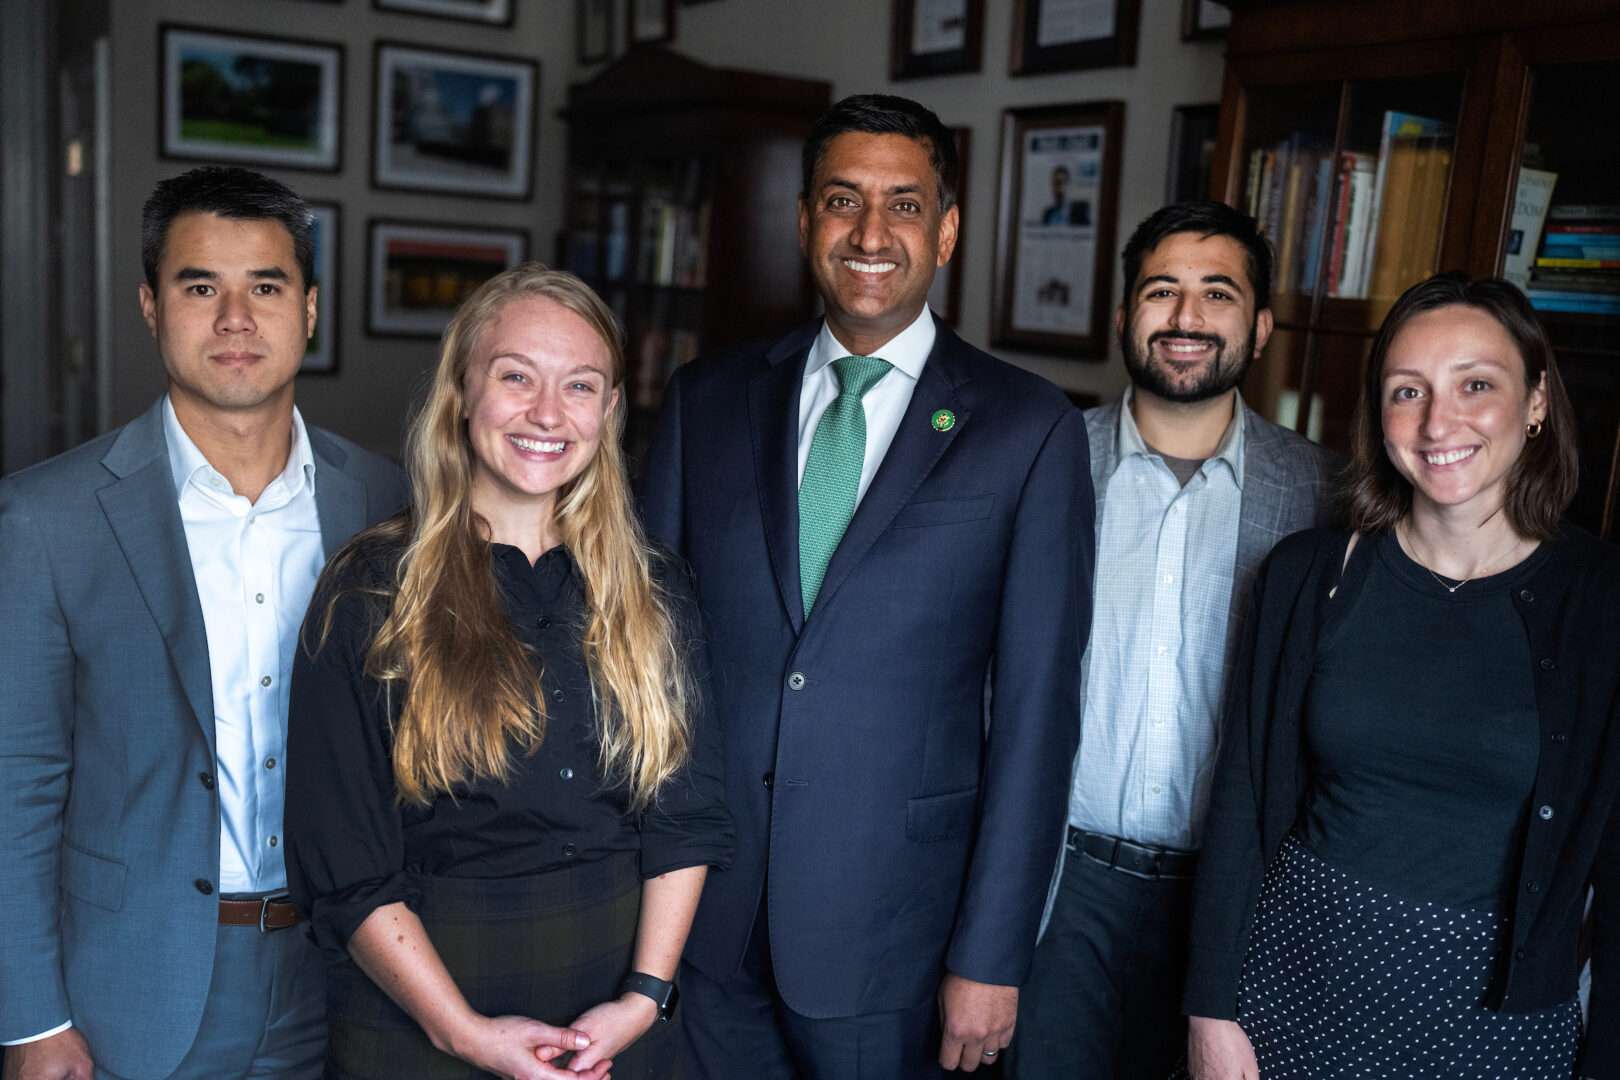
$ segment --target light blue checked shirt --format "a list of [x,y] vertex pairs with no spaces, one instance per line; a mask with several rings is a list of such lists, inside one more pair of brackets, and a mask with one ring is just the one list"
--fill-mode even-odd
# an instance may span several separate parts
[[1081,745],[1071,791],[1069,823],[1084,830],[1176,849],[1196,849],[1210,792],[1224,684],[1224,666],[1242,494],[1244,426],[1239,406],[1214,456],[1182,488],[1163,459],[1145,444],[1132,418],[1129,395],[1119,413],[1118,465],[1110,477],[1098,527],[1093,623],[1083,666]]

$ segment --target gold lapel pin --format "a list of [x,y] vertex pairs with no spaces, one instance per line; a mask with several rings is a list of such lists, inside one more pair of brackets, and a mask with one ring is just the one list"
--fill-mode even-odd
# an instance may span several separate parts
[[931,419],[932,427],[939,432],[948,432],[955,426],[956,420],[955,414],[951,410],[941,409],[934,412]]

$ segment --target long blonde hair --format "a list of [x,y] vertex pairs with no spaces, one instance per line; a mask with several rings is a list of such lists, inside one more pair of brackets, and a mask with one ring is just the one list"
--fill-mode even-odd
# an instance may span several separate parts
[[[487,526],[471,507],[474,460],[466,429],[464,384],[478,339],[506,303],[523,297],[546,297],[583,318],[612,354],[612,384],[619,388],[625,376],[622,334],[612,311],[575,275],[528,262],[489,279],[464,302],[446,330],[431,386],[406,435],[406,465],[413,487],[415,514],[372,529],[405,544],[390,606],[365,658],[366,672],[405,696],[394,730],[393,769],[401,801],[420,805],[468,780],[509,778],[512,743],[528,754],[545,735],[546,711],[534,660],[512,632],[491,568]],[[632,809],[643,811],[690,754],[693,687],[668,599],[652,578],[648,544],[635,518],[620,441],[627,395],[620,392],[593,460],[557,494],[556,525],[586,584],[583,650],[595,703],[603,776],[626,787]]]

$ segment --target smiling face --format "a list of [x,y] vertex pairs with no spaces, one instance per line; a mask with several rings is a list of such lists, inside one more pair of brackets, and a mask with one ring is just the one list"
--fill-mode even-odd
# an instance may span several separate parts
[[167,372],[171,399],[182,416],[199,411],[232,412],[291,407],[294,380],[316,321],[317,289],[305,291],[294,253],[292,237],[278,221],[263,219],[228,219],[211,213],[189,212],[175,217],[168,229],[155,289],[142,282],[139,301],[148,327],[154,337]]
[[1545,420],[1547,405],[1544,379],[1533,390],[1527,387],[1525,362],[1509,333],[1486,311],[1456,303],[1410,317],[1387,349],[1382,376],[1380,410],[1385,450],[1396,470],[1412,485],[1414,509],[1460,511],[1481,523],[1504,503],[1507,477],[1524,450],[1527,425]]
[[955,247],[958,209],[941,212],[938,183],[925,142],[902,135],[844,132],[829,141],[815,171],[811,190],[800,200],[800,242],[824,302],[830,328],[841,343],[858,354],[871,355],[913,321],[922,310],[936,269],[946,263]]
[[609,347],[582,317],[549,297],[530,295],[505,302],[473,343],[463,381],[468,438],[474,459],[473,508],[493,526],[496,538],[508,542],[504,523],[537,516],[543,529],[552,521],[558,491],[581,474],[598,453],[618,392],[613,383],[613,358]]
[[1272,331],[1272,315],[1269,308],[1256,313],[1244,247],[1229,236],[1182,232],[1170,234],[1144,256],[1137,281],[1115,318],[1127,370],[1138,390],[1172,402],[1191,403],[1218,397],[1239,385],[1251,361],[1259,355]]

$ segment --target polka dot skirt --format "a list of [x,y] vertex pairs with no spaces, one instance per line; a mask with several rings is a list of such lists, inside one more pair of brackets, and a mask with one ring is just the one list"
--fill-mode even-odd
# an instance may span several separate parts
[[1266,874],[1239,993],[1239,1021],[1252,1041],[1263,1080],[1570,1080],[1582,1028],[1577,1001],[1529,1014],[1493,1011],[1482,1006],[1507,921],[1496,913],[1401,900],[1378,891],[1328,865],[1290,835]]

